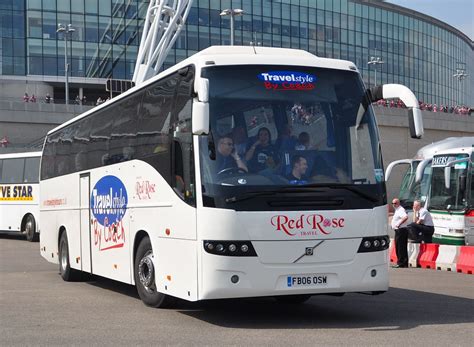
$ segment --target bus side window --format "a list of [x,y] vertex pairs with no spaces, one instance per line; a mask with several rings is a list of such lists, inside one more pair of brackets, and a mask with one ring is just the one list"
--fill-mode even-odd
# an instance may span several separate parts
[[39,179],[38,173],[39,175],[39,164],[40,158],[38,157],[34,157],[32,158],[26,158],[25,161],[25,166],[23,182],[26,183],[37,183],[39,182],[38,177]]
[[137,137],[140,144],[142,154],[140,155],[140,159],[148,163],[154,167],[169,184],[172,184],[170,140],[170,122],[172,107],[175,101],[175,93],[179,78],[176,74],[174,74],[149,86],[145,91],[142,101],[142,106],[138,114],[137,131]]
[[178,195],[183,199],[185,198],[185,185],[184,178],[183,161],[183,157],[182,148],[179,142],[175,140],[174,143],[174,161],[173,184],[173,188]]
[[5,159],[3,164],[2,175],[0,182],[8,184],[18,183],[22,183],[23,179],[24,169],[24,162],[25,162],[24,158],[16,158],[14,159]]
[[194,83],[194,71],[192,67],[189,67],[186,74],[181,79],[177,91],[176,102],[172,111],[172,126],[171,130],[173,134],[173,167],[172,184],[173,188],[181,198],[193,207],[195,203],[194,184],[194,155],[192,141],[191,123],[192,111],[192,87]]

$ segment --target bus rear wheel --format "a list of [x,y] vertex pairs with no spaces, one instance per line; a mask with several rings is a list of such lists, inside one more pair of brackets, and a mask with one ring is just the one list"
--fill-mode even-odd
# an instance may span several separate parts
[[140,298],[147,306],[161,308],[166,308],[171,306],[174,302],[173,298],[157,291],[155,280],[156,273],[153,261],[153,251],[149,237],[144,237],[140,242],[136,252],[134,266],[134,277],[137,290]]
[[81,277],[81,272],[70,267],[69,256],[68,243],[67,234],[65,230],[61,235],[59,246],[59,268],[60,274],[63,280],[68,282],[73,281],[79,280]]
[[25,232],[27,241],[32,242],[37,242],[39,239],[39,235],[36,231],[36,224],[35,220],[33,216],[29,214],[26,218],[25,222],[24,227]]

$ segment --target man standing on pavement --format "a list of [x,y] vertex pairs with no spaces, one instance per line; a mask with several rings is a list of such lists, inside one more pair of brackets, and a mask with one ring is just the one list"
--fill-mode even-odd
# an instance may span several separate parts
[[421,202],[415,199],[413,206],[413,222],[408,225],[408,230],[410,237],[417,241],[422,241],[425,243],[432,243],[432,237],[434,233],[434,226],[433,222],[432,217],[429,211],[421,206]]
[[395,211],[392,219],[391,226],[395,233],[395,243],[397,259],[398,259],[397,264],[393,267],[399,268],[408,267],[408,255],[407,248],[408,230],[406,227],[406,223],[408,219],[408,216],[405,210],[400,204],[399,198],[394,198],[392,201],[392,206],[394,207]]

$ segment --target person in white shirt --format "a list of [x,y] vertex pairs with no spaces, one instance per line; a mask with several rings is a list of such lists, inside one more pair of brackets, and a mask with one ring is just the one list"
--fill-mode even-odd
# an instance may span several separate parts
[[405,210],[400,204],[399,199],[395,198],[392,201],[392,205],[395,210],[394,214],[392,218],[391,226],[395,233],[395,243],[397,258],[398,259],[397,264],[393,267],[399,268],[408,267],[408,255],[407,250],[408,234],[408,230],[406,227],[406,223],[408,219],[408,216]]
[[433,222],[432,217],[429,211],[421,206],[421,202],[415,199],[413,206],[413,222],[408,225],[408,230],[410,237],[417,241],[421,241],[425,243],[432,243],[432,237],[434,233],[434,226]]

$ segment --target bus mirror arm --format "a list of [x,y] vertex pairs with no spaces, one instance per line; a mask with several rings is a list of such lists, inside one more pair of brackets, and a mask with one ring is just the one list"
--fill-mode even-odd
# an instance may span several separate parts
[[392,162],[387,166],[385,174],[385,181],[388,181],[391,174],[391,172],[395,166],[402,164],[406,164],[411,165],[413,160],[411,159],[402,159],[400,160],[399,160]]
[[455,164],[457,164],[465,162],[470,162],[470,159],[468,158],[463,158],[455,160],[449,162],[444,169],[445,187],[446,189],[450,189],[451,169]]
[[400,99],[408,109],[409,123],[410,134],[412,138],[416,138],[418,139],[422,137],[424,132],[421,110],[419,108],[418,100],[410,89],[403,85],[397,84],[386,84],[381,86],[375,86],[367,91],[369,98],[372,103],[383,99]]
[[195,99],[193,103],[192,110],[192,131],[194,135],[205,135],[209,134],[209,103],[205,102],[198,101]]
[[445,187],[446,189],[450,189],[450,178],[451,168],[448,166],[444,168]]
[[195,92],[197,95],[199,101],[202,102],[207,103],[209,100],[209,80],[204,78],[199,78],[195,80]]
[[418,184],[422,181],[425,168],[432,163],[432,158],[428,158],[421,161],[416,170],[415,177],[415,183]]

